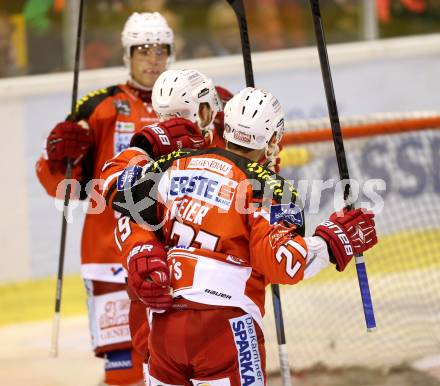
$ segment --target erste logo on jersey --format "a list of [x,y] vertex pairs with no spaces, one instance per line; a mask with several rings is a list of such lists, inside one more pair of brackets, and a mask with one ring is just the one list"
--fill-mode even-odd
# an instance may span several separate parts
[[258,344],[258,340],[254,323],[252,316],[247,314],[240,317],[231,319],[229,320],[233,333],[238,356],[238,362],[240,374],[241,385],[248,386],[263,386],[264,384],[263,370],[261,364],[260,354]]
[[226,211],[230,208],[234,197],[236,187],[238,183],[235,181],[212,172],[203,170],[173,170],[170,177],[169,197],[172,199],[187,196],[210,204]]

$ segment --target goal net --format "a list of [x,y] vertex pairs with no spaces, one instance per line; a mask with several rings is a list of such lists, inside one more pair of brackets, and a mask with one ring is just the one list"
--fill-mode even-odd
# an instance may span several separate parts
[[[365,255],[377,325],[376,332],[368,333],[366,329],[354,262],[341,274],[331,266],[315,277],[294,286],[282,286],[282,302],[290,364],[294,370],[308,369],[319,363],[328,368],[359,366],[374,368],[385,368],[413,362],[439,353],[440,337],[440,112],[420,112],[408,114],[384,114],[340,119],[348,164],[354,192],[358,197],[356,206],[366,206],[375,211],[379,243]],[[282,175],[296,184],[305,203],[307,235],[311,235],[316,225],[342,206],[342,189],[337,185],[339,174],[328,120],[289,121],[283,141]],[[266,326],[267,362],[269,372],[279,368],[275,330],[270,295],[268,290]]]

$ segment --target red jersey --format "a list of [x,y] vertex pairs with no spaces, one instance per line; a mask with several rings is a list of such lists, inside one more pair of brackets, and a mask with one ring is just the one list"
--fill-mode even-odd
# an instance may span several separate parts
[[[126,85],[116,85],[92,92],[78,101],[75,113],[75,121],[85,121],[89,126],[94,143],[80,164],[74,166],[72,176],[80,182],[82,189],[79,195],[81,199],[86,199],[90,194],[85,188],[88,183],[94,179],[99,179],[104,163],[129,146],[132,135],[146,125],[156,123],[158,119],[152,107],[150,93],[138,90]],[[102,199],[97,194],[92,197],[85,220],[82,236],[81,253],[81,269],[83,278],[111,282],[124,282],[124,276],[120,263],[120,254],[114,242],[113,234],[118,216],[112,209],[105,206]],[[37,176],[49,195],[55,196],[58,184],[65,178],[64,174],[57,172],[51,173],[47,159],[43,155],[38,161],[36,167]],[[103,211],[97,214],[95,208],[97,202],[101,204]],[[100,190],[96,184],[91,191],[96,192]],[[66,119],[72,119],[71,115]]]
[[198,304],[238,307],[251,314],[261,326],[264,312],[265,286],[269,283],[293,284],[303,279],[308,247],[303,239],[304,229],[303,213],[296,201],[297,193],[290,183],[259,164],[222,149],[205,149],[197,151],[176,151],[141,169],[141,178],[135,181],[140,171],[139,167],[128,168],[118,178],[117,187],[106,192],[107,202],[112,202],[114,208],[127,216],[119,219],[116,240],[126,260],[131,249],[135,244],[156,240],[169,247],[168,262],[171,272],[174,297]]

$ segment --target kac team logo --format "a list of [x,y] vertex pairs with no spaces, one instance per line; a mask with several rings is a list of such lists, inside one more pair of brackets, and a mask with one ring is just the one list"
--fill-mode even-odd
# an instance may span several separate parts
[[270,210],[270,224],[278,223],[284,221],[292,225],[296,225],[301,228],[304,224],[303,213],[300,207],[292,203],[289,204],[285,204],[271,205]]

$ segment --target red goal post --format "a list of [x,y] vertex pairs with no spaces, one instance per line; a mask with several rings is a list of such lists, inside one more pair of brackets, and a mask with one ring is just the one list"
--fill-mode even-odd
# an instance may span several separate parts
[[[385,113],[362,116],[340,117],[341,128],[344,139],[353,138],[370,137],[378,135],[398,134],[400,133],[440,128],[440,112],[432,111],[426,111],[424,112],[398,113]],[[309,119],[307,120],[293,120],[286,123],[285,131],[281,143],[284,146],[296,145],[308,143],[327,141],[333,141],[329,119]]]

